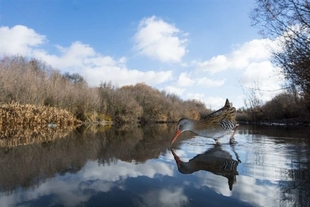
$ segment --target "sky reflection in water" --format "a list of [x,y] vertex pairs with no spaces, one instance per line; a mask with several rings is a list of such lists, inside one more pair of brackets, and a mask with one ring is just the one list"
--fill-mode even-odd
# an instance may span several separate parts
[[[214,145],[213,140],[197,137],[185,139],[193,135],[185,134],[182,141],[176,144],[173,149],[173,153],[167,147],[172,136],[171,129],[149,132],[150,128],[138,129],[142,130],[141,137],[131,144],[127,144],[128,149],[120,145],[121,150],[132,151],[130,156],[122,152],[114,153],[113,149],[117,149],[118,144],[113,142],[102,134],[98,134],[92,137],[90,141],[71,138],[68,142],[78,142],[85,149],[89,143],[102,146],[96,149],[97,159],[86,157],[83,166],[75,171],[63,170],[51,176],[47,176],[34,184],[29,184],[25,187],[16,186],[9,190],[2,190],[0,194],[0,206],[140,206],[275,206],[310,205],[309,194],[309,176],[310,150],[308,133],[298,134],[283,128],[256,128],[244,126],[239,131],[235,138],[238,143],[234,146],[228,145],[228,137],[221,140],[223,144],[219,146]],[[40,173],[32,176],[32,180],[40,180]],[[4,152],[1,159],[5,159],[6,154]],[[126,138],[126,132],[123,136],[120,140]],[[115,140],[114,134],[108,134]],[[7,152],[8,155],[15,150]]]

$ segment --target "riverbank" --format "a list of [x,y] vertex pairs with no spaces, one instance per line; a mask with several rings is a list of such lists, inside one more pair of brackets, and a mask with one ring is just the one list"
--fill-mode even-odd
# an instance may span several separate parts
[[277,126],[310,126],[310,118],[306,118],[301,117],[297,118],[282,119],[272,120],[265,120],[254,122],[238,121],[238,123],[243,124],[256,125],[260,125]]

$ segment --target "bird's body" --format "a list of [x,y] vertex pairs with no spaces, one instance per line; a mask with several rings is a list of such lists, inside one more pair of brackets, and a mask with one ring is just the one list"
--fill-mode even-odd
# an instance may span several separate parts
[[234,143],[234,135],[239,125],[235,122],[236,111],[235,107],[232,107],[227,98],[225,104],[221,109],[220,109],[210,114],[203,119],[199,120],[195,120],[184,118],[180,119],[178,123],[176,132],[171,142],[171,146],[177,138],[182,132],[187,131],[191,131],[197,135],[205,137],[214,139],[218,144],[218,140],[228,134],[233,133],[230,139],[230,143]]

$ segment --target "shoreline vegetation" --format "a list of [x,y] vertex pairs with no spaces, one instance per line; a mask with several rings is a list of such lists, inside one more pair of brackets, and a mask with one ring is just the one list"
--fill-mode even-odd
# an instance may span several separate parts
[[22,105],[30,105],[52,107],[70,112],[77,119],[86,123],[92,123],[113,122],[114,124],[123,123],[134,123],[139,122],[143,123],[152,122],[172,122],[184,117],[198,119],[201,115],[210,113],[212,110],[208,110],[202,102],[195,100],[183,100],[176,95],[161,91],[142,83],[120,87],[116,87],[110,82],[101,83],[98,87],[90,87],[80,74],[63,74],[59,71],[35,59],[28,60],[27,58],[19,56],[0,58],[0,105],[16,102]]
[[[6,145],[11,146],[23,145],[22,137],[37,137],[42,133],[48,135],[47,140],[53,140],[58,129],[61,133],[59,137],[64,137],[67,132],[83,124],[116,125],[139,123],[139,124],[154,123],[173,123],[184,117],[195,119],[202,118],[213,111],[206,108],[205,104],[196,100],[183,100],[177,95],[158,90],[142,83],[120,87],[116,87],[110,82],[101,83],[99,87],[90,87],[80,74],[64,74],[42,62],[35,59],[28,60],[27,58],[18,56],[0,58],[0,148],[6,137],[15,137]],[[263,104],[252,104],[247,108],[237,109],[237,115],[236,119],[239,123],[277,125],[296,125],[309,126],[310,119],[307,99],[293,92],[288,91],[278,95],[268,102]],[[258,101],[250,97],[249,101]]]

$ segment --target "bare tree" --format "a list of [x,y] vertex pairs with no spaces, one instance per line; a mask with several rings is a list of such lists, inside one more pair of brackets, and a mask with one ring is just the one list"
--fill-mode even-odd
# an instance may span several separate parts
[[251,121],[257,121],[259,117],[262,114],[261,107],[263,104],[263,102],[260,97],[262,97],[262,91],[260,88],[260,84],[259,80],[256,80],[255,82],[254,80],[251,87],[246,87],[245,84],[240,84],[244,94],[244,104],[248,111]]
[[262,35],[274,39],[280,42],[280,49],[273,50],[273,56],[272,60],[275,65],[282,68],[286,78],[288,81],[297,86],[297,90],[304,96],[307,103],[308,110],[310,111],[310,4],[309,0],[256,0],[256,6],[251,15],[253,21],[253,25],[258,26]]

